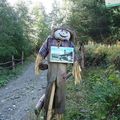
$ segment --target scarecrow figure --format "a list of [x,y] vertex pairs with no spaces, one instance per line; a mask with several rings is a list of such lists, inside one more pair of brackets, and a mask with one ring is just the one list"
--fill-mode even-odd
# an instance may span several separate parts
[[[40,70],[40,66],[43,65],[42,62],[47,56],[48,60],[48,65],[47,82],[47,86],[45,94],[44,102],[45,116],[45,120],[51,120],[53,111],[56,117],[56,120],[62,120],[63,118],[63,114],[65,110],[65,86],[67,74],[67,69],[66,71],[67,65],[71,62],[67,62],[70,58],[72,62],[72,56],[70,57],[62,56],[61,54],[61,58],[57,56],[55,59],[60,59],[53,62],[51,59],[52,54],[51,53],[52,49],[50,48],[54,47],[61,48],[74,48],[73,39],[74,41],[74,34],[70,29],[64,28],[61,27],[61,28],[54,29],[51,35],[51,36],[48,37],[40,49],[36,59],[35,68],[35,73],[38,74],[39,74]],[[80,83],[81,75],[81,71],[79,63],[78,63],[76,55],[74,49],[74,54],[73,68],[72,73],[75,78],[75,84]],[[66,49],[65,51],[64,49],[64,54],[66,54]],[[55,53],[57,52],[56,50]],[[69,54],[72,55],[73,55],[73,54]],[[60,55],[60,52],[59,53]],[[55,55],[54,56],[55,58]]]

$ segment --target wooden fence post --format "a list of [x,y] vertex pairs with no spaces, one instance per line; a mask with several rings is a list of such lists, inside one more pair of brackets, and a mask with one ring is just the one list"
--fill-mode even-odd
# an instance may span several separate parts
[[22,56],[21,61],[22,59],[22,65],[24,61],[24,52],[22,50]]
[[12,68],[15,69],[15,65],[14,56],[12,54]]

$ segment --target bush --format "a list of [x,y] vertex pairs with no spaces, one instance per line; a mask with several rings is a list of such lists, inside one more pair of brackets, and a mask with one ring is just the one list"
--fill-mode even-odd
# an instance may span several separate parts
[[66,107],[65,120],[119,120],[120,118],[120,76],[120,72],[115,70],[114,66],[111,66],[106,69],[105,69],[98,67],[89,68],[89,69],[84,71],[83,76],[83,80],[80,85],[76,86],[74,85],[73,81],[68,81],[67,84],[67,96]]
[[[90,112],[86,114],[90,114],[88,115],[91,116],[91,119],[102,120],[119,120],[120,118],[120,114],[119,116],[120,110],[120,100],[120,72],[116,71],[115,71],[113,67],[109,67],[107,70],[98,68],[100,69],[95,68],[94,70],[89,69],[89,71],[87,71],[86,81],[85,81],[87,93],[88,98],[87,96],[88,105],[90,109]],[[114,119],[115,118],[117,119]]]
[[116,68],[116,69],[120,70],[120,56],[115,56],[117,57],[113,58],[112,62],[113,62]]
[[112,46],[110,50],[109,48],[109,54],[108,59],[111,64],[114,64],[115,68],[119,70],[120,70],[120,45],[118,46]]
[[105,67],[110,65],[114,65],[116,68],[116,69],[120,70],[120,45],[116,45],[110,46],[95,44],[97,45],[89,45],[85,46],[85,66],[105,66]]
[[85,46],[86,49],[85,52],[86,50],[85,55],[85,62],[86,60],[85,65],[88,66],[105,66],[107,63],[107,55],[106,50],[102,47],[104,46],[98,45],[94,45],[96,46],[90,45]]

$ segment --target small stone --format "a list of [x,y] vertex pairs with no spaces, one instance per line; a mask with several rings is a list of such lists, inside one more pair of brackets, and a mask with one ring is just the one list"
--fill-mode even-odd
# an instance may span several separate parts
[[13,105],[13,108],[16,108],[16,105]]
[[31,93],[34,93],[34,91],[31,91]]
[[10,108],[7,109],[10,111],[12,111],[12,109]]
[[4,98],[2,101],[1,99],[1,103],[4,103],[5,102]]

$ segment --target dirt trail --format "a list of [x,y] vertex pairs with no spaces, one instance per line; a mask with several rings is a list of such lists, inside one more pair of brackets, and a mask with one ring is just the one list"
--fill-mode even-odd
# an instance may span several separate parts
[[28,65],[24,73],[22,74],[15,80],[10,81],[6,87],[0,89],[0,120],[30,120],[29,118],[29,114],[31,113],[33,114],[34,107],[36,103],[42,94],[44,93],[46,85],[46,75],[47,71],[42,72],[40,76],[36,78],[35,74],[34,73],[34,63],[30,63],[32,64]]

